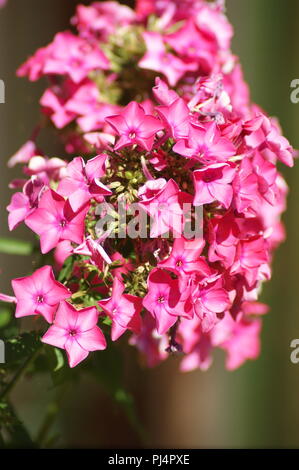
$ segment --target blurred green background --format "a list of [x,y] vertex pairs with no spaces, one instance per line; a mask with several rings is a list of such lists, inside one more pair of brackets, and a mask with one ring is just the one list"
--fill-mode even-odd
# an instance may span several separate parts
[[[264,321],[261,356],[256,362],[249,362],[236,372],[227,372],[224,368],[224,358],[222,353],[215,354],[214,363],[209,371],[179,374],[177,359],[173,358],[153,370],[144,370],[138,365],[134,351],[129,349],[126,359],[125,383],[135,397],[138,414],[148,434],[147,445],[151,447],[299,447],[299,366],[290,362],[290,343],[293,338],[299,338],[299,250],[297,211],[299,199],[299,166],[292,169],[281,168],[289,184],[288,210],[284,217],[289,238],[277,253],[273,268],[273,280],[264,288],[262,299],[272,307]],[[253,99],[270,114],[278,117],[285,133],[295,148],[299,148],[299,106],[290,102],[290,82],[299,76],[299,63],[298,54],[299,0],[227,0],[227,13],[236,30],[232,50],[240,56]],[[5,207],[10,199],[7,183],[18,174],[18,170],[6,170],[6,159],[27,140],[38,117],[38,100],[43,88],[43,83],[33,84],[15,77],[15,70],[36,48],[48,43],[56,32],[67,28],[69,19],[77,2],[57,0],[8,0],[7,7],[0,11],[0,77],[6,84],[6,103],[0,105],[1,187],[1,236],[8,236]],[[81,384],[68,391],[53,429],[61,436],[56,445],[71,447],[135,447],[144,446],[135,428],[117,404],[113,402],[102,387],[85,378]],[[19,415],[34,437],[38,431],[45,409],[55,393],[49,380],[41,378],[23,380],[14,391],[13,400]],[[0,291],[8,292],[11,278],[28,273],[28,258],[0,255]],[[59,148],[53,144],[54,136],[49,135],[43,143],[49,154],[58,156]],[[30,239],[28,230],[18,229],[13,236]]]

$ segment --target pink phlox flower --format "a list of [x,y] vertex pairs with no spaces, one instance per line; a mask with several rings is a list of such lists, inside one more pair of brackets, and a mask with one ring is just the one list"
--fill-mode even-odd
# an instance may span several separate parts
[[43,68],[43,74],[49,74],[68,75],[77,84],[87,77],[88,73],[93,70],[106,70],[109,66],[109,61],[99,47],[94,43],[89,42],[75,35],[68,31],[57,33],[51,45],[50,56],[46,58]]
[[165,188],[167,181],[163,178],[158,178],[156,179],[151,179],[147,181],[144,185],[139,188],[138,192],[138,196],[141,200],[145,201],[149,201],[149,200],[154,198],[158,195],[161,190]]
[[[180,235],[183,233],[184,223],[184,216],[187,206],[190,210],[192,199],[192,197],[188,194],[179,190],[177,183],[171,179],[165,184],[163,184],[162,188],[153,196],[147,199],[143,198],[139,203],[140,207],[144,209],[146,213],[150,215],[153,219],[153,223],[151,226],[150,236],[153,238],[157,237],[166,233],[170,230],[176,235]],[[161,179],[159,179],[158,187],[161,185]],[[149,187],[149,181],[146,186]]]
[[205,275],[210,275],[210,270],[206,262],[204,257],[200,256],[205,245],[205,241],[202,239],[188,240],[182,237],[183,238],[175,238],[173,246],[171,250],[170,256],[158,263],[159,267],[172,271],[176,274],[184,278],[187,277],[190,273],[197,272],[203,273]]
[[235,154],[235,147],[227,138],[221,137],[221,133],[218,128],[215,122],[211,122],[205,125],[199,126],[190,125],[188,139],[181,139],[174,145],[173,150],[179,154],[189,158],[193,158],[205,163],[212,163],[226,161]]
[[161,171],[167,168],[167,154],[164,150],[160,149],[155,149],[155,151],[150,155],[149,160],[151,164],[157,171]]
[[39,179],[43,181],[45,185],[49,185],[50,181],[57,181],[64,176],[65,170],[67,163],[63,160],[59,158],[48,158],[40,156],[35,156],[30,159],[27,167],[24,168],[24,173],[28,175],[36,175]]
[[116,252],[111,255],[111,258],[112,262],[116,262],[116,260],[119,264],[119,266],[113,269],[113,273],[115,277],[118,277],[119,281],[123,279],[122,275],[127,275],[129,272],[134,271],[135,267],[134,266],[128,258],[128,260],[123,257],[120,252]]
[[223,50],[229,50],[231,41],[233,34],[233,29],[227,18],[217,6],[213,8],[214,4],[211,9],[210,5],[204,4],[197,13],[195,17],[195,21],[200,31],[206,38],[213,39],[217,42],[218,47]]
[[110,298],[99,301],[99,305],[103,310],[112,320],[112,326],[111,335],[112,341],[115,341],[128,329],[132,331],[136,334],[140,333],[141,329],[141,318],[140,314],[142,307],[142,298],[129,294],[124,294],[125,287],[122,281],[117,277],[115,277],[113,283],[112,294]]
[[70,241],[66,240],[62,240],[64,241],[59,242],[56,247],[53,254],[55,265],[56,268],[60,270],[63,266],[64,263],[66,259],[74,253],[74,250],[72,245]]
[[92,261],[98,266],[102,266],[103,259],[106,263],[111,264],[112,262],[111,258],[106,252],[102,245],[107,237],[109,236],[109,232],[105,232],[101,237],[97,239],[93,239],[91,236],[87,236],[81,245],[80,245],[74,249],[74,253],[79,254],[86,256],[90,256]]
[[192,293],[192,300],[194,312],[201,321],[201,326],[203,333],[207,333],[223,318],[224,312],[230,308],[231,304],[228,293],[225,289],[221,287],[221,282],[217,281],[215,283],[202,288],[199,284]]
[[[260,352],[260,341],[259,337],[261,330],[261,319],[251,320],[245,318],[235,321],[232,318],[230,314],[226,314],[225,318],[216,326],[212,332],[212,343],[227,351],[226,366],[227,370],[234,370],[241,366],[247,359],[256,359]],[[225,334],[220,332],[225,328]]]
[[28,140],[12,157],[11,156],[8,162],[8,167],[12,167],[19,163],[28,163],[31,158],[35,155],[40,155],[40,153],[36,146],[35,142],[32,141],[32,140]]
[[198,317],[195,317],[191,320],[182,319],[179,328],[179,341],[181,342],[185,355],[180,364],[180,370],[184,372],[190,371],[195,369],[208,370],[212,363],[212,355],[211,357],[212,346],[209,334],[202,333],[201,323]]
[[240,230],[233,213],[230,211],[223,216],[217,216],[210,220],[209,225],[209,243],[210,243],[208,255],[209,261],[212,262],[221,261],[224,266],[228,268],[233,264],[236,254],[236,246],[239,241]]
[[[260,268],[269,261],[268,249],[268,245],[267,240],[265,240],[263,236],[256,236],[252,238],[247,240],[242,240],[238,243],[237,247],[236,256],[235,262],[231,268],[231,273],[234,274],[240,272],[245,276],[249,285],[253,285],[257,280]],[[266,276],[268,274],[265,272]]]
[[136,144],[145,150],[150,151],[154,143],[154,140],[156,133],[164,128],[163,123],[151,115],[147,115],[141,105],[133,101],[126,106],[118,115],[107,117],[106,120],[112,127],[120,137],[113,149],[117,150]]
[[94,111],[97,105],[100,100],[100,92],[98,88],[94,82],[89,79],[85,79],[85,80],[72,89],[73,93],[71,93],[65,105],[66,110],[77,115],[86,115]]
[[[84,132],[88,132],[101,130],[103,135],[109,143],[114,143],[115,130],[106,122],[106,118],[112,115],[116,115],[122,111],[122,108],[119,106],[107,103],[97,103],[93,110],[77,118],[77,122],[80,127]],[[107,137],[104,135],[107,134]]]
[[174,325],[180,316],[190,318],[190,313],[185,309],[186,300],[184,296],[180,293],[179,288],[178,280],[171,277],[169,273],[161,269],[154,268],[149,275],[148,280],[148,292],[143,300],[143,306],[152,314],[156,321],[157,329],[158,333],[162,335]]
[[159,77],[156,77],[155,81],[155,85],[152,90],[153,90],[153,95],[160,105],[166,106],[170,106],[173,102],[180,98],[178,94],[173,90],[169,89],[168,85]]
[[58,188],[58,193],[68,198],[71,207],[74,212],[78,211],[83,206],[93,198],[99,202],[103,200],[104,196],[108,196],[112,194],[111,190],[102,183],[101,183],[100,179],[105,173],[105,163],[107,158],[107,154],[101,154],[85,162],[80,156],[75,158],[67,165],[67,176],[60,181]]
[[167,106],[162,106],[156,107],[156,110],[163,122],[171,138],[178,140],[179,139],[187,138],[189,131],[189,109],[187,105],[183,99],[179,98]]
[[47,331],[42,338],[42,342],[66,350],[67,355],[70,367],[73,368],[85,359],[91,351],[104,350],[106,347],[106,341],[104,335],[101,330],[97,325],[98,319],[98,312],[96,307],[91,307],[83,308],[78,310],[68,302],[64,301],[60,303],[53,324]]
[[253,169],[252,162],[250,158],[247,157],[242,159],[241,163],[233,181],[234,199],[234,203],[239,213],[249,210],[253,211],[258,210],[258,205],[260,201],[258,195],[258,178]]
[[42,195],[37,209],[26,218],[25,222],[28,227],[40,236],[41,252],[44,254],[56,247],[57,243],[63,240],[68,240],[78,244],[83,242],[85,228],[84,221],[89,208],[88,205],[83,206],[77,213],[73,211],[68,200],[66,201],[63,197],[53,190],[48,190]]
[[196,69],[199,69],[203,72],[210,73],[214,65],[216,57],[216,48],[212,41],[201,34],[197,27],[196,27],[194,19],[189,18],[182,27],[175,32],[165,36],[165,42],[171,46],[178,56],[196,64]]
[[274,164],[263,158],[259,152],[256,152],[252,161],[253,168],[257,177],[257,182],[258,190],[262,198],[264,198],[269,204],[274,205],[276,202],[278,190],[276,183],[277,177],[278,175],[277,170]]
[[213,164],[193,172],[194,185],[195,189],[195,195],[193,203],[195,206],[198,205],[208,204],[214,202],[215,200],[221,203],[225,208],[229,208],[233,197],[233,189],[230,183],[233,181],[235,174],[235,166],[228,164],[219,163],[217,164]]
[[23,77],[28,76],[30,81],[36,81],[44,75],[44,65],[46,61],[51,54],[52,44],[49,44],[48,46],[40,48],[35,52],[35,54],[19,67],[17,71],[17,77]]
[[54,85],[46,89],[40,99],[40,104],[42,108],[42,112],[47,115],[58,129],[61,129],[67,125],[75,119],[77,115],[76,113],[67,109],[67,105],[68,101],[78,88],[78,85],[73,82],[74,81],[68,79],[63,81],[62,85]]
[[114,1],[107,1],[103,2],[95,2],[88,6],[78,5],[76,10],[76,14],[72,20],[72,24],[76,26],[81,36],[86,37],[96,38],[102,41],[107,41],[110,35],[115,32],[116,28],[130,24],[135,21],[136,16],[135,12],[126,5],[122,5]]
[[[248,147],[259,150],[263,150],[265,147],[269,150],[274,161],[275,162],[277,158],[288,166],[292,167],[294,163],[293,158],[295,153],[289,142],[282,134],[278,123],[274,119],[270,119],[263,114],[257,116],[250,121],[245,123],[245,129],[248,135],[245,135],[245,140]],[[255,126],[250,125],[255,123]]]
[[17,318],[31,315],[42,315],[48,323],[52,323],[59,302],[70,297],[71,293],[67,288],[57,281],[55,279],[51,266],[45,266],[35,271],[31,276],[19,278],[12,280],[12,287],[17,300],[16,312],[15,315]]
[[83,135],[86,142],[93,148],[98,152],[105,150],[110,149],[111,146],[113,146],[115,138],[111,134],[100,132],[88,132]]
[[33,176],[30,180],[27,181],[23,187],[23,192],[18,192],[13,195],[7,209],[9,212],[8,220],[9,230],[13,230],[33,212],[38,206],[41,197],[46,188],[43,181],[37,177]]
[[162,73],[167,79],[170,85],[171,86],[175,86],[180,79],[184,76],[186,72],[196,71],[197,67],[197,62],[183,61],[182,59],[167,51],[166,45],[164,42],[163,36],[157,32],[149,32],[147,31],[142,34],[146,47],[147,51],[138,64],[141,68],[152,70]]

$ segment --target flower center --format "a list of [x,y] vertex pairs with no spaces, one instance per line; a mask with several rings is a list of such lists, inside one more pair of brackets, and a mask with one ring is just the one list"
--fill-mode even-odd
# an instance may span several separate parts
[[69,336],[73,337],[77,335],[77,330],[75,329],[70,329],[69,332]]
[[180,267],[184,264],[183,263],[182,259],[178,259],[176,262],[176,266],[179,267]]
[[134,131],[130,131],[129,136],[129,138],[133,140],[134,139],[136,138],[136,132]]
[[157,300],[159,304],[160,303],[164,303],[165,301],[165,297],[162,295],[160,295]]
[[81,60],[79,58],[73,57],[72,59],[71,57],[70,63],[71,67],[80,67],[82,64]]
[[44,302],[44,298],[43,295],[38,295],[36,299],[37,303],[43,303]]
[[66,226],[67,222],[64,218],[63,220],[60,221],[60,226],[63,228]]

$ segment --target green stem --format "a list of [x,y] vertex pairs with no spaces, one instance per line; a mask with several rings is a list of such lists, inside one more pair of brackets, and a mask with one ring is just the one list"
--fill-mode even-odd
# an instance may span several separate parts
[[0,394],[0,402],[5,398],[6,398],[16,384],[24,374],[26,370],[28,367],[36,357],[39,352],[40,349],[37,349],[30,355],[20,367],[15,374],[9,383],[5,386],[4,390]]

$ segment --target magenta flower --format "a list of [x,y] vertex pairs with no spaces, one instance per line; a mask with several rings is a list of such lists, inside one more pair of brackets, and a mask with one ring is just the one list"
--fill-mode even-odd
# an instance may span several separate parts
[[40,154],[35,144],[32,140],[28,140],[13,156],[11,156],[8,162],[8,167],[12,167],[19,163],[28,163],[31,158],[35,155],[36,155]]
[[190,18],[177,32],[167,35],[165,38],[166,43],[170,45],[180,57],[195,63],[197,69],[199,68],[207,72],[210,72],[214,64],[216,56],[216,50],[215,46],[211,40],[200,32],[196,26],[194,20]]
[[204,371],[208,369],[212,363],[212,359],[211,355],[212,347],[210,335],[202,332],[201,323],[196,315],[192,320],[183,319],[180,324],[179,329],[179,336],[183,343],[183,348],[185,356],[182,360],[180,367],[181,371],[185,372],[199,368]]
[[285,164],[291,168],[294,164],[293,159],[295,152],[286,138],[281,135],[278,123],[270,119],[264,115],[260,115],[245,123],[245,130],[248,135],[244,137],[248,147],[265,151],[265,147],[271,156],[273,156],[274,162],[277,158]]
[[156,321],[158,334],[163,334],[172,327],[180,316],[190,318],[190,314],[185,308],[185,299],[181,296],[177,279],[172,279],[169,273],[161,269],[155,268],[151,272],[148,278],[148,292],[143,301],[143,306],[152,314]]
[[68,302],[62,301],[59,306],[53,323],[41,339],[45,343],[66,350],[70,367],[73,368],[85,359],[88,355],[90,351],[104,350],[106,347],[106,341],[101,329],[97,326],[98,314],[96,307],[89,307],[78,310]]
[[102,40],[107,40],[110,35],[114,33],[117,27],[123,26],[132,23],[135,19],[135,12],[127,6],[119,4],[114,1],[107,1],[103,2],[95,2],[88,6],[82,5],[77,5],[76,14],[72,22],[75,25],[82,35],[93,38],[94,36]]
[[254,171],[251,160],[247,157],[242,160],[238,170],[233,181],[234,199],[234,203],[237,209],[240,213],[251,207],[255,208],[259,202],[259,198],[257,198],[258,190],[258,178]]
[[195,71],[197,68],[197,64],[193,62],[184,61],[175,55],[168,52],[163,40],[163,36],[159,33],[150,31],[150,32],[143,32],[143,38],[146,44],[147,52],[139,62],[138,65],[142,68],[156,71],[165,75],[170,85],[175,86],[177,82],[181,79],[186,72],[191,71]]
[[86,237],[83,243],[74,249],[74,253],[89,256],[92,263],[99,267],[103,265],[103,261],[111,265],[112,261],[104,249],[102,245],[107,237],[108,237],[110,232],[106,231],[99,239],[93,239],[90,235]]
[[[147,198],[143,198],[138,204],[153,218],[153,222],[150,233],[151,238],[155,238],[166,233],[170,230],[177,235],[181,235],[183,230],[184,216],[184,204],[189,204],[192,200],[191,196],[179,190],[177,183],[171,179],[166,183],[163,179],[155,180],[155,181],[161,189],[154,192],[154,194]],[[149,185],[153,186],[154,183],[148,182],[145,186]],[[143,194],[143,189],[142,187],[139,194]]]
[[113,283],[112,294],[110,298],[101,300],[99,304],[107,315],[112,319],[112,326],[111,335],[112,341],[115,341],[128,329],[137,334],[141,331],[141,319],[140,314],[142,307],[142,298],[128,294],[123,294],[125,287],[122,281],[116,276]]
[[190,127],[188,139],[184,139],[180,140],[174,145],[173,150],[179,154],[189,158],[197,159],[204,163],[212,163],[224,161],[236,154],[235,148],[229,139],[222,137],[220,132],[215,122],[208,123],[210,124],[200,126],[190,125]]
[[206,258],[200,256],[205,245],[205,241],[203,239],[187,240],[183,238],[176,238],[173,245],[170,256],[158,264],[159,267],[167,269],[176,273],[184,278],[194,272],[201,272],[205,276],[210,276],[211,270],[204,259]]
[[38,207],[39,201],[43,192],[45,188],[44,184],[38,177],[33,177],[26,182],[23,188],[23,192],[18,192],[13,195],[7,209],[9,211],[8,222],[10,231],[14,229],[23,221]]
[[78,37],[67,31],[56,34],[54,40],[50,45],[50,52],[44,63],[43,70],[44,74],[66,74],[76,83],[78,83],[86,77],[91,70],[103,69],[107,69],[109,65],[109,61],[99,47],[94,44],[90,43],[83,39]]
[[147,151],[151,150],[154,142],[155,134],[164,128],[163,124],[157,119],[150,115],[147,115],[141,105],[133,101],[129,104],[117,115],[108,117],[104,120],[109,123],[120,137],[114,148],[116,150],[122,149],[122,148],[136,144]]
[[111,195],[112,194],[111,190],[101,183],[99,178],[105,174],[105,164],[107,157],[105,153],[88,160],[86,164],[81,157],[76,157],[67,165],[67,177],[63,178],[60,183],[58,189],[58,193],[64,196],[68,197],[69,203],[74,212],[78,211],[83,206],[93,198],[100,202],[103,198],[103,196]]
[[276,182],[278,177],[278,173],[275,165],[264,158],[262,156],[259,152],[256,152],[252,162],[253,166],[257,179],[258,190],[262,198],[273,206],[276,202],[278,190]]
[[256,359],[260,352],[260,341],[259,337],[261,330],[261,323],[260,319],[253,320],[247,318],[243,318],[235,322],[230,315],[226,314],[224,319],[219,323],[216,326],[212,333],[212,338],[213,344],[218,346],[227,352],[226,367],[229,370],[234,370],[244,363],[248,359]]
[[165,126],[169,133],[170,137],[177,139],[187,138],[189,131],[189,120],[190,118],[189,113],[189,109],[185,102],[180,97],[174,101],[168,106],[160,106],[156,108],[156,110],[160,116]]
[[158,102],[160,104],[164,106],[170,106],[172,103],[180,98],[178,94],[173,90],[169,89],[168,85],[159,77],[156,77],[155,81],[155,85],[152,90],[154,96]]
[[231,273],[242,272],[246,279],[249,285],[251,286],[255,283],[257,279],[259,274],[259,270],[262,266],[268,262],[269,258],[268,252],[267,241],[261,236],[257,236],[247,240],[241,240],[237,246],[236,259],[234,264],[231,269]]
[[12,280],[12,287],[17,300],[16,312],[15,315],[17,318],[31,315],[42,315],[48,323],[52,323],[56,309],[60,301],[70,297],[71,293],[67,288],[57,281],[55,279],[51,266],[45,266],[35,271],[31,276],[28,276]]
[[68,240],[81,245],[83,241],[85,227],[84,222],[86,214],[88,210],[88,206],[84,206],[76,213],[72,211],[69,201],[65,201],[65,199],[53,190],[48,190],[43,195],[36,210],[26,218],[25,222],[28,227],[40,236],[41,251],[44,254],[57,246],[58,242],[64,240]]
[[193,172],[193,176],[195,189],[195,195],[193,204],[196,206],[199,205],[211,203],[216,200],[222,204],[225,208],[229,208],[233,195],[233,187],[229,184],[233,181],[235,173],[235,168],[228,164],[217,163],[219,164],[215,164],[209,165]]
[[217,284],[203,288],[199,288],[193,300],[194,304],[194,312],[198,317],[201,321],[201,328],[204,333],[208,332],[223,318],[223,313],[229,309],[231,305],[230,300],[228,294],[226,290],[220,287],[218,287]]

